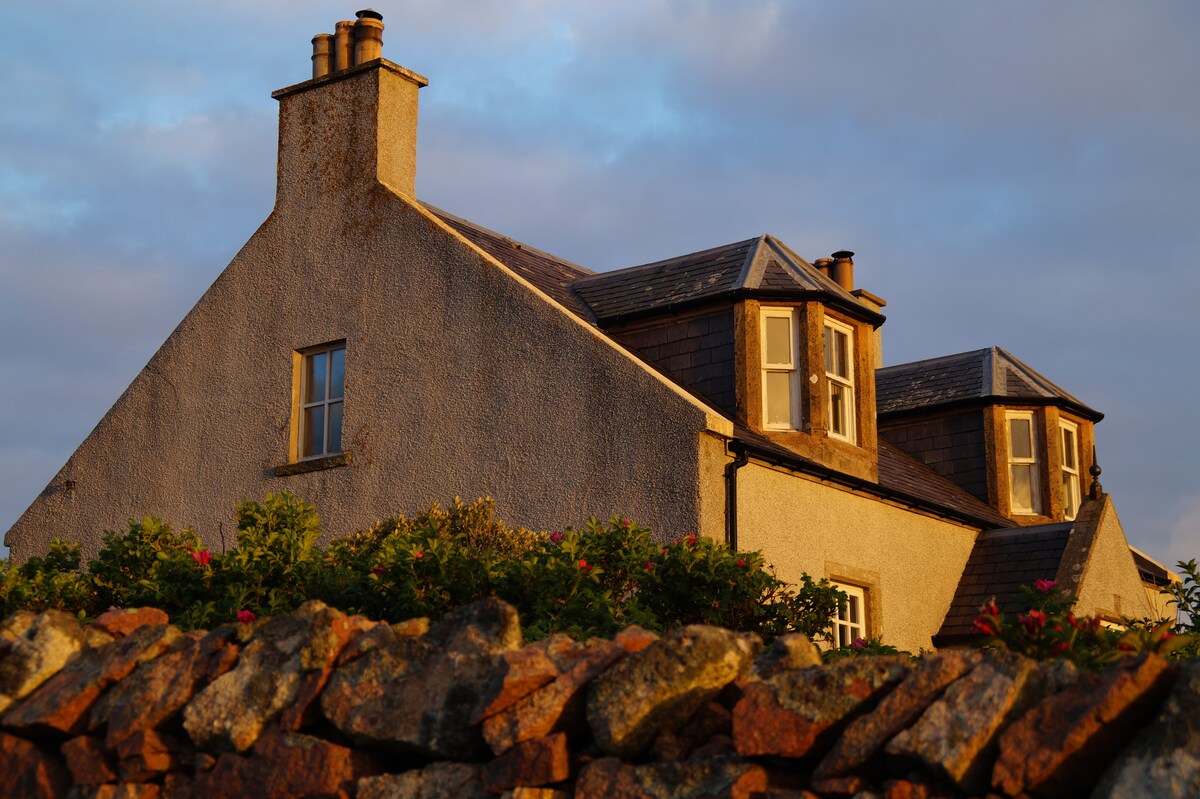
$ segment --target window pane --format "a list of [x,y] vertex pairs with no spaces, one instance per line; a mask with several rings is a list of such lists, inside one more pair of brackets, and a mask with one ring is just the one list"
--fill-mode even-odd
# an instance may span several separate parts
[[846,333],[826,326],[825,332],[826,372],[848,379],[850,375],[849,366],[849,339]]
[[345,351],[343,347],[330,352],[331,363],[330,364],[330,383],[329,398],[334,399],[343,397],[344,385],[344,365]]
[[792,425],[791,374],[786,372],[764,372],[765,406],[765,423],[769,425]]
[[847,423],[845,409],[846,391],[845,387],[831,380],[829,384],[830,396],[830,430],[840,435],[846,435]]
[[324,454],[325,410],[324,405],[305,409],[304,414],[303,447],[302,457]]
[[1031,420],[1026,418],[1009,418],[1009,426],[1010,444],[1012,458],[1033,458],[1031,435]]
[[330,453],[336,453],[341,452],[341,440],[342,414],[343,402],[333,402],[328,405],[329,431],[328,436],[329,442],[327,451]]
[[1028,512],[1033,512],[1033,464],[1011,464],[1011,496],[1013,509]]
[[792,365],[791,332],[791,317],[771,316],[765,316],[764,325],[766,338],[765,347],[765,363],[769,364],[786,365]]
[[1079,479],[1077,475],[1063,473],[1063,487],[1064,507],[1065,517],[1069,520],[1074,519],[1077,513],[1079,504]]
[[833,349],[834,345],[833,340],[833,335],[834,331],[827,326],[824,330],[825,356],[826,372],[833,372],[834,354]]
[[859,611],[858,598],[851,595],[848,602],[848,619],[851,624],[855,625],[859,624],[860,616]]
[[1075,432],[1067,427],[1062,428],[1063,442],[1063,461],[1066,468],[1073,469],[1077,469],[1077,449],[1075,441]]
[[326,397],[327,353],[323,352],[307,356],[305,360],[305,383],[304,402],[323,401]]

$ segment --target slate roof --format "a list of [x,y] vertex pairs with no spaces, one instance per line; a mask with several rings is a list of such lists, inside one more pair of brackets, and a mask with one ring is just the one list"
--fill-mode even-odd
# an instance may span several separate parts
[[425,202],[424,207],[481,249],[524,278],[590,324],[595,324],[595,319],[572,288],[572,283],[581,277],[593,275],[592,271],[450,214]]
[[773,462],[803,471],[828,473],[846,483],[852,483],[861,488],[874,488],[876,493],[903,501],[915,501],[929,510],[957,517],[983,528],[1011,527],[1012,521],[949,480],[936,474],[919,462],[882,438],[878,439],[878,484],[873,484],[868,481],[835,472],[776,443],[741,424],[734,423],[734,438],[749,445],[758,453],[770,456]]
[[984,531],[979,534],[940,631],[934,638],[934,645],[941,646],[961,642],[979,635],[972,625],[981,605],[994,598],[1003,613],[1010,614],[1018,610],[1019,586],[1032,584],[1037,579],[1055,579],[1074,523],[1070,521],[1043,525]]
[[832,303],[872,321],[882,321],[882,317],[771,235],[762,236],[639,266],[582,277],[574,282],[573,287],[602,324],[668,310],[734,293],[778,294],[793,297],[819,295]]
[[876,390],[877,412],[881,416],[987,400],[1006,401],[1016,400],[1036,404],[1058,404],[1068,407],[1091,421],[1098,421],[1104,417],[1000,347],[994,347],[887,367],[876,370]]

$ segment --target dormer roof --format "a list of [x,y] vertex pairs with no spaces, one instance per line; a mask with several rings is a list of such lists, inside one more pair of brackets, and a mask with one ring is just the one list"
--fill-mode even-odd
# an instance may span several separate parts
[[1101,421],[1103,414],[1087,406],[1075,397],[1003,349],[993,347],[882,368],[876,371],[876,391],[877,411],[880,416],[983,403],[1053,405],[1064,407],[1093,422]]
[[764,234],[759,237],[646,264],[578,278],[573,284],[574,288],[603,326],[655,314],[669,312],[724,297],[752,297],[802,300],[819,299],[874,324],[880,324],[884,318],[771,235]]

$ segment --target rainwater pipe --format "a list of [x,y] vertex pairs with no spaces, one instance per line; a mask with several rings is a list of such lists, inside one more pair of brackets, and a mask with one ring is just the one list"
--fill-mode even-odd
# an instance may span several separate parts
[[727,464],[724,469],[726,497],[726,541],[728,548],[732,551],[737,551],[737,471],[748,463],[749,455],[746,449],[740,442],[735,440],[730,443],[730,450],[735,455],[734,460]]

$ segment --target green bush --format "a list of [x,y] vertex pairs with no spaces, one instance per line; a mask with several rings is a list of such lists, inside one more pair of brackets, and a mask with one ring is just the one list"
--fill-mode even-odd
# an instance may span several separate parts
[[416,616],[436,617],[489,594],[499,596],[517,607],[529,640],[562,631],[577,637],[612,634],[633,623],[657,631],[684,624],[708,623],[772,637],[798,631],[827,641],[840,593],[832,584],[803,576],[799,586],[786,585],[766,569],[760,553],[738,553],[707,539],[688,536],[666,545],[654,541],[649,530],[621,517],[548,534],[508,527],[496,518],[492,500],[437,506],[410,519],[399,515],[320,547],[320,519],[312,506],[287,492],[237,506],[237,547],[226,553],[210,553],[189,529],[176,534],[170,525],[151,518],[131,523],[127,532],[106,532],[100,554],[79,572],[79,550],[57,542],[47,557],[0,571],[0,608],[6,614],[19,608],[61,607],[91,617],[113,606],[154,605],[184,628],[207,628],[243,615],[278,615],[313,597],[345,611],[394,622]]
[[1124,656],[1150,651],[1168,657],[1185,657],[1195,646],[1196,637],[1176,628],[1172,621],[1124,619],[1124,630],[1105,628],[1099,617],[1076,617],[1071,611],[1078,600],[1061,589],[1052,580],[1037,580],[1034,585],[1020,587],[1022,611],[1012,616],[1001,612],[994,600],[985,605],[974,621],[975,628],[986,637],[979,644],[984,647],[1006,649],[1038,659],[1065,658],[1084,668],[1097,670]]

